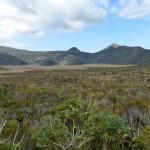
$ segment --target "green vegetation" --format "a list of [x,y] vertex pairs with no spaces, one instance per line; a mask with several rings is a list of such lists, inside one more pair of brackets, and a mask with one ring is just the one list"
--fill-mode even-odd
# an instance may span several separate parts
[[150,150],[150,66],[134,66],[134,67],[118,68],[91,68],[84,70],[37,71],[21,73],[1,74],[0,77],[0,150],[65,150],[135,150]]
[[36,133],[35,134],[35,138],[37,142],[37,147],[44,147],[48,149],[56,148],[69,149],[86,149],[84,150],[91,149],[101,149],[103,146],[103,149],[120,149],[124,147],[124,142],[125,138],[131,129],[126,125],[124,120],[118,116],[107,112],[103,112],[99,106],[99,102],[83,101],[79,101],[68,101],[51,110],[51,115],[46,116],[41,120]]

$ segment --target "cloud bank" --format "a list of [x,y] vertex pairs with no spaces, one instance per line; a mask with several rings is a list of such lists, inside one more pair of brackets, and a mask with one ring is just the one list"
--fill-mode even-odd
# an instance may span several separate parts
[[105,19],[107,15],[106,7],[108,7],[108,0],[1,0],[0,3],[0,40],[4,40],[22,34],[22,33],[27,34],[33,34],[39,36],[44,35],[44,34],[47,30],[60,31],[74,31],[82,29],[83,27],[92,25],[103,22]]
[[138,18],[150,19],[150,0],[1,0],[0,3],[0,40],[4,40],[16,37],[23,34],[29,34],[39,36],[45,35],[49,30],[54,31],[78,31],[87,26],[91,26],[97,24],[102,23],[106,20],[108,15],[111,13],[120,18],[129,19],[140,19]]

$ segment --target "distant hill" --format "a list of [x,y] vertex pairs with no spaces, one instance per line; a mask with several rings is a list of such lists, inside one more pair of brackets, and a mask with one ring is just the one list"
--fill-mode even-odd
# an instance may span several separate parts
[[72,65],[89,64],[97,63],[116,64],[120,64],[131,65],[138,64],[145,65],[150,64],[150,50],[147,50],[141,47],[136,47],[122,46],[115,44],[111,44],[111,45],[100,51],[95,53],[91,53],[83,52],[78,49],[74,47],[66,51],[58,50],[60,51],[30,51],[17,49],[6,47],[0,47],[0,65],[4,64],[9,65],[15,65],[34,64],[38,64],[46,66],[60,64]]
[[40,61],[46,59],[44,58],[48,58],[44,55],[47,53],[43,52],[39,52],[31,51],[26,50],[18,49],[7,47],[0,46],[0,53],[2,53],[10,55],[19,58],[17,59],[21,59],[23,61],[28,63],[29,64],[36,64],[37,62],[37,65]]
[[29,64],[23,61],[22,60],[10,55],[6,54],[0,53],[0,65],[25,65]]
[[137,47],[121,46],[117,45],[117,46],[113,44],[103,50],[96,53],[94,55],[95,62],[100,63],[117,64],[131,65],[138,64],[150,64],[150,50],[146,50],[141,47]]

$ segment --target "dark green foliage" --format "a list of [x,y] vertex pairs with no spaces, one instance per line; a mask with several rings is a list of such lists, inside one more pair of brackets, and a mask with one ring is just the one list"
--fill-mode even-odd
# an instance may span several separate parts
[[[67,140],[65,139],[67,135],[68,134],[70,133],[66,130],[68,130],[64,123],[63,124],[59,118],[55,118],[50,116],[51,117],[44,117],[41,121],[38,127],[37,131],[33,137],[35,138],[37,142],[36,143],[36,147],[46,147],[44,148],[49,147],[47,148],[51,147],[50,149],[54,147],[55,147],[56,142],[60,140]],[[57,145],[56,146],[57,148]]]
[[94,128],[97,128],[97,131],[95,132],[99,132],[101,136],[103,136],[104,138],[105,132],[108,133],[108,137],[110,133],[111,136],[112,134],[112,141],[115,140],[113,141],[117,140],[117,135],[118,137],[121,133],[123,135],[129,131],[129,129],[127,125],[126,125],[124,120],[123,119],[118,117],[119,116],[114,115],[104,112],[100,112],[96,114],[95,114],[89,119]]
[[6,94],[6,87],[2,85],[0,85],[0,100],[3,99]]
[[21,148],[18,144],[14,144],[13,146],[12,142],[5,142],[4,144],[0,144],[0,150],[21,150]]
[[37,143],[36,142],[37,147],[41,147],[49,149],[53,149],[58,148],[71,150],[76,149],[90,150],[95,149],[101,149],[104,145],[109,149],[121,149],[125,143],[125,139],[129,133],[130,129],[129,129],[128,125],[126,125],[124,120],[118,116],[107,112],[101,112],[101,110],[98,110],[98,103],[94,102],[86,101],[72,101],[68,101],[60,105],[52,110],[52,114],[55,115],[45,117],[41,120],[34,137],[36,139]]
[[146,126],[142,131],[139,136],[136,140],[137,147],[141,150],[144,149],[145,150],[149,150],[150,148],[150,126]]

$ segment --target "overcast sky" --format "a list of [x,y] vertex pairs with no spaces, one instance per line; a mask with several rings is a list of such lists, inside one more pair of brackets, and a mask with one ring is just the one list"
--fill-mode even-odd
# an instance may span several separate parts
[[102,49],[112,43],[116,43],[122,45],[137,46],[141,46],[145,48],[150,48],[150,0],[0,0],[0,45],[26,49],[33,50],[66,50],[74,46],[78,47],[80,50],[92,52],[98,51]]

